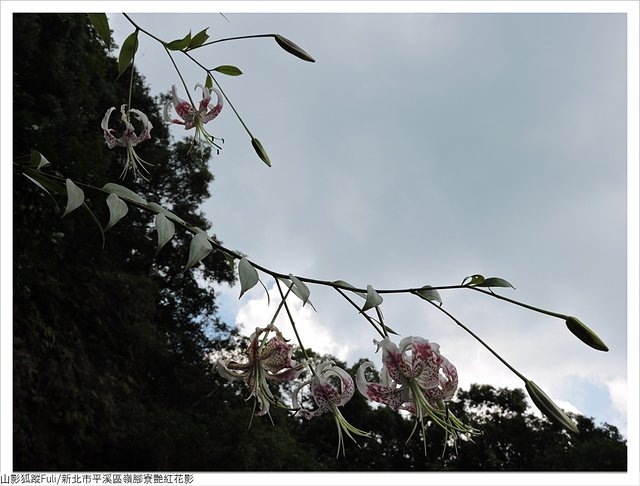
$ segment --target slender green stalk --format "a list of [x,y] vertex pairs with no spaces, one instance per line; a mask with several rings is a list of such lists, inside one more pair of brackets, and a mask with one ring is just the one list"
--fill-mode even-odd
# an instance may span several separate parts
[[[355,308],[360,312],[360,307],[348,296],[343,292],[340,288],[334,287],[337,292],[342,296]],[[383,339],[385,335],[377,326],[375,321],[369,316],[365,313],[361,313],[369,322]],[[382,328],[384,331],[384,324],[380,323]]]
[[526,382],[529,380],[525,377],[520,373],[506,361],[483,340],[460,321],[447,311],[441,306],[434,303],[435,302],[427,301],[437,309],[444,313],[458,325],[462,328],[473,337],[497,358],[508,368],[521,379]]
[[[474,286],[462,285],[442,285],[429,287],[436,290],[470,289],[484,294],[542,314],[566,320],[567,316],[563,314],[550,311],[529,305]],[[346,291],[366,293],[366,289],[359,288],[330,281],[300,276],[300,280],[306,283],[334,288],[338,291]],[[380,294],[415,294],[423,287],[414,287],[412,288],[386,289],[375,290]],[[280,278],[287,279],[289,274],[280,273],[254,262],[250,261],[253,267],[273,277],[276,281]],[[221,245],[218,241],[210,237],[209,241],[216,249],[237,260],[241,259],[242,255]],[[109,192],[91,185],[78,182],[78,186],[101,193],[108,197]],[[56,181],[64,183],[64,178],[49,173],[39,172],[38,173]],[[151,209],[144,205],[130,201],[126,202],[148,212],[156,213]],[[198,230],[185,223],[175,222],[194,235]],[[13,162],[15,166],[24,173],[31,170]],[[343,292],[339,292],[359,310],[361,309]],[[383,333],[387,330],[381,322],[382,332],[371,322],[379,333]],[[372,319],[365,314],[367,318]]]
[[218,43],[237,40],[245,39],[258,38],[270,37],[274,37],[274,34],[257,34],[255,35],[239,36],[235,37],[225,38],[215,40],[204,43],[202,45],[189,49],[189,52],[199,48],[211,45]]
[[[313,375],[315,376],[315,371],[313,367],[310,363],[310,359],[302,342],[300,337],[292,315],[286,302],[286,297],[282,291],[282,289],[279,281],[276,277],[275,281],[282,299],[286,312],[288,316],[297,339],[299,345],[304,355],[308,365]],[[291,289],[291,287],[288,288],[287,295]]]

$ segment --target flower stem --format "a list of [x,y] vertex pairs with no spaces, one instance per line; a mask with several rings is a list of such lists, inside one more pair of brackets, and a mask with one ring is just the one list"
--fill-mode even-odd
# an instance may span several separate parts
[[[284,305],[285,309],[290,321],[300,347],[301,348],[307,362],[307,364],[313,375],[316,376],[315,371],[313,367],[308,360],[310,360],[305,348],[302,342],[297,329],[292,315],[286,302],[286,297],[282,290],[279,280],[276,277],[275,281],[282,299],[282,304]],[[288,288],[287,295],[288,295],[293,285]]]
[[451,314],[441,306],[436,304],[431,301],[427,301],[432,305],[439,310],[445,314],[474,338],[488,350],[516,375],[525,382],[529,380],[525,377],[520,373],[506,361],[483,340],[460,321]]
[[[369,316],[365,313],[361,313],[378,333],[384,339],[385,335],[377,326],[375,321]],[[359,311],[361,310],[356,303],[349,297],[344,293],[342,289],[334,287],[337,292],[342,296],[354,307]],[[381,323],[381,325],[384,330],[384,325]]]

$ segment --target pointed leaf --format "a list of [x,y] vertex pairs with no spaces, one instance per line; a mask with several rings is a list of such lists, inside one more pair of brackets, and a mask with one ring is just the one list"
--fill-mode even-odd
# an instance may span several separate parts
[[208,239],[208,236],[203,232],[197,232],[193,237],[190,244],[188,261],[185,267],[185,271],[199,262],[209,254],[213,249],[211,244]]
[[[145,207],[157,213],[162,213],[168,218],[180,224],[187,224],[183,219],[176,215],[172,212],[168,210],[154,202],[150,202],[145,205]],[[198,232],[204,232],[200,228],[196,228],[192,228]]]
[[121,199],[114,193],[110,193],[106,199],[106,203],[109,209],[110,214],[110,218],[105,230],[106,231],[115,225],[120,219],[126,215],[128,211],[128,207],[125,202]]
[[597,334],[575,317],[569,316],[566,320],[566,324],[569,330],[584,343],[593,348],[600,351],[608,352],[609,349],[606,345],[597,335]]
[[399,333],[398,333],[389,327],[385,325],[384,326],[384,327],[388,333],[394,334],[395,335],[399,335]]
[[89,13],[88,16],[93,26],[98,34],[105,44],[107,48],[110,48],[111,40],[111,36],[109,24],[107,15],[104,13]]
[[155,222],[157,233],[158,240],[156,254],[157,255],[167,242],[171,240],[175,233],[175,226],[173,222],[166,217],[164,213],[157,213],[155,217]]
[[[340,285],[350,287],[355,289],[355,286],[354,286],[347,282],[342,280],[338,280],[331,282],[338,285]],[[364,299],[366,299],[366,294],[362,292],[353,291],[354,293],[358,295]]]
[[208,40],[209,36],[206,32],[209,28],[205,28],[205,29],[199,32],[194,36],[192,38],[188,46],[188,49],[193,49],[198,47]]
[[111,193],[117,194],[121,198],[128,201],[143,205],[147,205],[147,201],[136,193],[125,187],[114,183],[107,183],[101,188],[104,190]]
[[221,65],[217,67],[213,69],[213,70],[229,76],[238,76],[244,73],[238,68],[234,66],[230,65]]
[[442,304],[442,300],[438,291],[427,285],[418,290],[413,293],[425,300],[433,302],[437,302],[438,304]]
[[53,196],[49,191],[48,189],[44,187],[44,185],[40,183],[40,182],[28,175],[24,173],[22,174],[42,190],[50,197],[54,204],[56,208],[56,211],[60,212],[60,209],[57,202]]
[[[483,276],[479,274],[475,274],[475,275],[465,277],[461,285],[473,286],[482,284],[485,280]],[[469,282],[465,284],[465,283],[469,278]]]
[[379,295],[371,285],[367,285],[367,293],[366,300],[361,312],[364,312],[372,308],[379,306],[383,302],[383,298]]
[[31,152],[31,166],[36,168],[36,170],[40,170],[43,166],[50,165],[50,162],[41,153],[37,151],[32,149]]
[[254,149],[260,158],[267,166],[271,167],[271,162],[269,157],[262,145],[260,141],[256,138],[252,138],[251,142]]
[[278,34],[277,33],[274,37],[279,46],[287,52],[305,61],[310,62],[316,62],[313,58],[301,48],[294,43],[288,39]]
[[122,75],[127,68],[132,62],[136,52],[138,48],[138,30],[136,30],[126,38],[120,50],[118,61],[118,65],[119,73],[118,77]]
[[564,411],[557,406],[543,391],[533,381],[527,380],[525,382],[525,386],[532,400],[542,413],[552,421],[562,426],[569,431],[578,434],[579,430],[573,421],[566,415]]
[[[306,304],[309,299],[310,295],[310,291],[308,287],[301,281],[298,278],[291,274],[289,274],[289,278],[295,287],[291,290],[296,295],[303,301],[303,305]],[[298,292],[295,292],[297,288]]]
[[184,38],[174,40],[166,44],[167,49],[172,50],[181,50],[186,48],[189,46],[192,39],[190,31]]
[[482,287],[509,287],[515,289],[513,285],[507,281],[501,278],[495,277],[486,278],[483,282],[475,285],[477,286]]
[[211,89],[213,86],[213,79],[210,74],[207,74],[205,81],[205,87],[209,89]]
[[67,178],[66,180],[67,202],[66,208],[64,214],[61,216],[63,217],[76,209],[83,204],[84,200],[84,192],[72,181]]
[[258,283],[259,279],[259,275],[255,269],[247,259],[244,257],[239,261],[238,268],[238,273],[241,286],[241,290],[239,298],[241,298],[244,293],[254,287]]

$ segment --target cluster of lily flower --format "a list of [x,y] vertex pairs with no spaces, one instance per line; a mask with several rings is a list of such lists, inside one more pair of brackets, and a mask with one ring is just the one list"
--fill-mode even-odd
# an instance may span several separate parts
[[[167,102],[164,107],[164,122],[183,125],[187,131],[192,128],[196,129],[194,140],[202,139],[219,150],[220,146],[215,141],[221,140],[207,132],[204,125],[218,116],[223,106],[223,97],[221,92],[215,88],[209,88],[197,83],[196,88],[200,87],[203,92],[203,96],[197,108],[189,102],[178,97],[176,86],[172,86],[172,99]],[[151,138],[150,132],[153,127],[147,116],[142,111],[132,108],[128,108],[124,103],[120,108],[121,114],[121,119],[125,126],[124,131],[119,138],[113,135],[113,129],[109,129],[109,121],[112,113],[116,108],[112,107],[107,110],[101,123],[104,137],[108,148],[123,147],[127,149],[127,157],[121,177],[125,177],[129,169],[133,170],[134,178],[140,177],[146,179],[142,173],[143,171],[148,174],[147,166],[151,165],[138,156],[134,148],[140,143]],[[132,116],[142,124],[142,129],[138,135],[132,123]],[[171,118],[169,112],[171,105],[181,119]],[[212,90],[216,95],[217,99],[215,104],[211,103],[211,94]]]
[[[397,345],[387,337],[374,343],[383,350],[379,384],[366,379],[366,371],[376,365],[369,361],[362,363],[357,371],[355,387],[353,378],[331,360],[321,362],[315,369],[310,366],[312,378],[296,386],[292,394],[292,409],[308,420],[327,413],[333,414],[338,430],[338,454],[341,447],[344,455],[343,432],[354,441],[353,435],[371,437],[370,433],[356,428],[345,419],[338,407],[345,405],[353,396],[356,388],[367,398],[390,407],[394,410],[406,410],[416,419],[416,426],[420,425],[424,437],[426,419],[444,428],[448,435],[477,434],[477,430],[464,424],[449,411],[446,404],[453,396],[458,386],[457,368],[439,353],[439,345],[419,337],[405,337]],[[245,361],[218,360],[217,369],[220,375],[229,380],[242,380],[250,390],[249,398],[255,397],[257,408],[256,415],[268,415],[270,404],[282,406],[270,390],[268,381],[285,382],[296,380],[306,367],[306,363],[296,363],[292,358],[293,348],[273,324],[263,328],[258,327],[250,337]],[[314,411],[301,407],[300,391],[309,384],[311,395],[317,407]],[[270,332],[275,334],[269,339]]]

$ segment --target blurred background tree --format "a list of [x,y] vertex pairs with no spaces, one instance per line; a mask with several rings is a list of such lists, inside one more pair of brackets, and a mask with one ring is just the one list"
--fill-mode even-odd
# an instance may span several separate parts
[[[181,232],[155,257],[155,236],[149,215],[131,208],[126,218],[107,233],[106,247],[88,215],[79,210],[61,220],[47,196],[16,171],[13,182],[14,280],[14,469],[19,470],[131,470],[216,471],[341,470],[361,471],[456,470],[460,471],[519,470],[621,471],[626,469],[626,442],[615,427],[576,415],[582,433],[574,438],[527,410],[524,392],[474,385],[468,391],[460,390],[450,407],[463,421],[481,426],[485,434],[444,451],[442,430],[430,427],[426,458],[418,434],[407,442],[414,423],[386,408],[373,408],[358,393],[345,407],[344,416],[357,427],[374,432],[374,439],[354,444],[347,439],[347,457],[335,458],[337,438],[332,417],[326,415],[308,422],[272,407],[273,426],[267,418],[255,418],[249,431],[253,403],[245,401],[246,388],[220,379],[213,370],[210,357],[214,352],[234,352],[240,341],[236,330],[221,322],[211,282],[234,282],[234,272],[222,255],[214,252],[196,271],[182,272],[189,243]],[[48,170],[97,186],[118,181],[125,151],[110,151],[105,146],[99,123],[108,107],[118,107],[128,99],[129,71],[116,81],[116,60],[110,56],[83,15],[15,14],[14,21],[14,153],[17,160],[28,157],[31,148],[42,152],[53,164]],[[153,124],[152,141],[139,146],[139,155],[155,164],[148,182],[124,182],[134,191],[167,207],[211,234],[211,226],[199,209],[214,178],[207,167],[210,151],[171,140],[160,115],[160,100],[151,97],[142,77],[135,75],[132,106],[145,112]],[[108,220],[103,200],[86,196],[103,223]],[[349,370],[354,376],[358,362]]]

